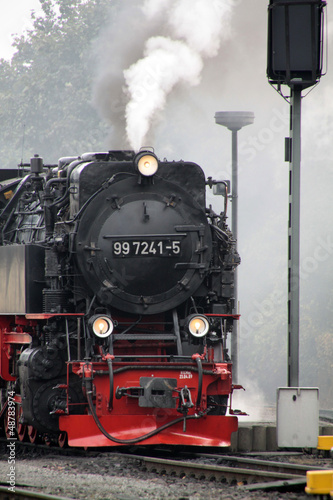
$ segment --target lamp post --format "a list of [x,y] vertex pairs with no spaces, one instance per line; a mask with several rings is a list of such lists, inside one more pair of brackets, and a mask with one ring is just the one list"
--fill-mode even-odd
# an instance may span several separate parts
[[[238,131],[245,126],[254,123],[254,113],[252,112],[235,111],[231,112],[215,112],[215,123],[227,127],[232,133],[232,192],[231,196],[232,206],[232,218],[231,229],[236,242],[235,247],[237,251],[238,231]],[[231,358],[233,365],[233,379],[236,384],[238,381],[238,324],[236,320],[233,326],[233,330],[231,340]],[[234,297],[235,301],[234,306],[234,314],[238,314],[238,284],[237,269],[234,270]]]

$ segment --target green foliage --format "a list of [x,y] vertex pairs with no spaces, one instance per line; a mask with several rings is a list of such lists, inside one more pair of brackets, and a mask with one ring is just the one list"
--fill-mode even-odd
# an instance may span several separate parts
[[110,12],[110,0],[40,0],[43,14],[38,16],[32,12],[33,29],[14,39],[13,45],[16,50],[11,61],[0,60],[0,119],[1,133],[0,140],[1,168],[13,168],[22,158],[26,162],[35,152],[44,157],[46,162],[56,162],[59,157],[66,155],[75,155],[90,150],[98,150],[106,136],[106,128],[91,105],[91,90],[94,68],[91,54],[93,44]]

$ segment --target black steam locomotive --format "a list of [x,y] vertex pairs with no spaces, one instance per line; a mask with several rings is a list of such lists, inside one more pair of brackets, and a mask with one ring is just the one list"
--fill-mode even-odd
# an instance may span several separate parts
[[[206,181],[202,169],[194,163],[160,161],[152,151],[146,150],[135,154],[131,151],[114,151],[62,158],[57,165],[46,166],[38,155],[31,159],[30,168],[19,177],[2,182],[0,193],[0,360],[1,413],[6,434],[15,430],[19,439],[57,439],[62,446],[67,440],[74,446],[101,446],[140,443],[187,444],[217,446],[230,444],[231,433],[237,429],[237,419],[231,410],[232,366],[227,353],[226,340],[235,320],[233,291],[234,269],[240,262],[232,236],[226,224],[227,187],[225,182]],[[206,208],[206,185],[224,196],[224,211],[218,215],[210,208]],[[15,425],[11,421],[10,400],[15,403]]]

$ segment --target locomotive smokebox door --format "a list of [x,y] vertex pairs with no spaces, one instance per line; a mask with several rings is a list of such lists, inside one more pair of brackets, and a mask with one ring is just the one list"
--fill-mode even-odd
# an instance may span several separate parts
[[176,389],[177,385],[177,379],[164,378],[146,377],[140,377],[140,385],[143,389],[143,396],[139,396],[139,406],[142,407],[174,408],[176,408],[176,404],[177,398],[173,397],[173,393]]
[[86,285],[93,291],[99,301],[105,306],[136,314],[156,314],[173,309],[181,304],[197,290],[209,271],[211,260],[212,236],[205,212],[192,196],[179,185],[160,178],[153,184],[143,186],[138,184],[136,177],[129,177],[111,185],[92,200],[82,214],[76,236],[76,259]]

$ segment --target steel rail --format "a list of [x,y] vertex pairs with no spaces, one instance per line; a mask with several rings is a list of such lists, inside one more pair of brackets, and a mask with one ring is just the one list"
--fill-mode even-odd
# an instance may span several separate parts
[[225,463],[226,465],[232,463],[242,468],[272,472],[279,472],[283,474],[306,475],[306,473],[309,469],[314,470],[323,470],[327,469],[324,467],[309,465],[297,464],[285,462],[281,462],[266,460],[249,458],[240,456],[234,456],[211,454],[194,454],[190,453],[190,457],[203,458],[216,459],[218,464]]
[[257,481],[268,482],[279,480],[304,479],[301,475],[254,469],[235,467],[229,467],[216,465],[188,462],[166,459],[160,459],[148,457],[141,457],[137,456],[136,459],[141,461],[149,471],[156,472],[161,472],[175,474],[182,476],[187,476],[199,478],[206,478],[210,479],[214,478],[218,481],[236,483],[242,482],[247,484]]
[[293,464],[282,462],[277,462],[240,457],[209,454],[193,453],[181,453],[181,455],[187,454],[191,458],[196,458],[213,459],[218,463],[225,462],[233,465],[227,466],[213,464],[203,464],[198,462],[166,459],[149,457],[140,455],[120,454],[121,456],[136,460],[144,466],[148,471],[152,472],[177,475],[181,477],[186,476],[201,479],[205,478],[209,480],[214,479],[225,483],[247,485],[246,489],[289,490],[303,488],[306,483],[306,474],[307,470],[325,470],[326,468],[317,466],[298,464]]
[[67,497],[62,497],[50,495],[30,490],[26,490],[19,488],[15,487],[15,491],[9,490],[9,487],[0,486],[0,500],[29,500],[33,499],[38,500],[73,500]]

